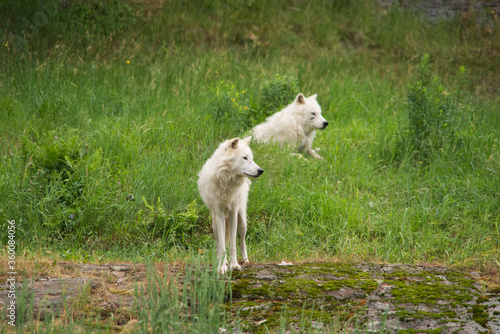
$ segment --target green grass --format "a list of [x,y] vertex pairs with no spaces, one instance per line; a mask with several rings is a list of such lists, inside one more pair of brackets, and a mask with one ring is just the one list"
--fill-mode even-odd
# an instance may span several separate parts
[[[72,11],[52,11],[26,3],[2,7],[9,19],[3,20],[0,55],[0,227],[5,231],[8,219],[17,221],[17,256],[50,252],[62,258],[79,261],[142,261],[153,253],[184,259],[190,250],[214,249],[210,216],[196,189],[197,172],[222,140],[246,134],[249,125],[213,114],[214,88],[223,81],[251,112],[260,113],[269,104],[262,91],[274,78],[295,77],[299,92],[316,95],[330,126],[318,134],[314,143],[326,161],[300,160],[290,156],[290,151],[263,145],[253,145],[255,160],[266,172],[252,184],[248,207],[249,227],[247,242],[251,261],[305,261],[319,259],[413,263],[433,262],[469,268],[495,267],[499,257],[500,241],[498,120],[499,36],[498,21],[491,17],[487,27],[464,21],[428,23],[397,8],[380,9],[364,1],[315,2],[241,1],[235,3],[196,1],[135,1],[98,11],[98,6]],[[470,109],[470,121],[466,127],[466,141],[447,148],[431,160],[421,163],[411,149],[400,144],[408,123],[407,87],[417,81],[419,58],[427,52],[431,56],[430,68],[450,93],[456,88],[455,73],[463,65],[469,72],[460,106]],[[84,30],[70,30],[73,15],[78,17]],[[37,21],[41,12],[52,20]],[[79,6],[100,3],[78,1]],[[2,242],[5,246],[8,233],[2,233]],[[100,22],[111,20],[104,28]]]
[[[133,260],[154,252],[180,255],[188,249],[213,247],[209,214],[199,198],[196,186],[197,173],[220,141],[245,134],[249,125],[212,113],[210,105],[217,98],[214,88],[219,83],[252,112],[260,113],[262,92],[274,78],[290,76],[302,93],[317,94],[326,118],[332,123],[327,130],[318,133],[314,146],[321,148],[326,161],[302,161],[275,147],[254,146],[255,159],[266,171],[265,175],[253,183],[248,211],[250,255],[254,261],[295,260],[327,258],[397,262],[440,262],[450,265],[480,266],[491,264],[498,256],[498,118],[495,112],[500,102],[491,90],[498,73],[491,63],[499,58],[495,54],[479,59],[469,59],[481,40],[493,49],[499,42],[497,25],[491,33],[456,22],[430,25],[395,8],[383,11],[364,2],[289,4],[274,1],[267,7],[256,1],[232,5],[194,2],[188,11],[183,3],[130,3],[135,15],[125,28],[120,20],[113,35],[97,29],[91,18],[82,18],[95,34],[76,38],[57,34],[67,19],[56,13],[53,25],[42,25],[22,49],[13,37],[17,29],[14,21],[7,21],[2,44],[1,148],[0,213],[2,224],[13,219],[18,223],[17,240],[26,252],[48,248],[75,259],[96,256]],[[402,150],[398,142],[407,123],[406,85],[416,81],[418,58],[426,52],[432,57],[430,68],[450,92],[455,88],[454,75],[460,64],[468,67],[469,79],[460,106],[471,108],[467,141],[422,164],[414,159],[411,149]],[[375,28],[372,20],[380,20],[380,28]]]

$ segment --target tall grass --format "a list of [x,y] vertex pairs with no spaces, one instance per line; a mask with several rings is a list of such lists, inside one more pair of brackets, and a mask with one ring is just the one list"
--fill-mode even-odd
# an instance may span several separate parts
[[[266,2],[242,1],[235,3],[197,1],[175,2],[133,3],[107,11],[122,16],[111,33],[105,29],[100,31],[95,20],[85,14],[94,7],[58,11],[47,24],[37,27],[33,20],[39,7],[23,11],[32,26],[22,28],[17,21],[4,21],[1,54],[0,95],[0,223],[14,219],[18,224],[17,242],[27,252],[48,248],[69,259],[114,258],[137,261],[152,253],[183,257],[188,250],[214,247],[209,214],[199,198],[196,186],[197,173],[221,140],[244,135],[253,121],[286,102],[268,100],[265,89],[273,82],[279,98],[295,90],[310,95],[316,93],[330,127],[318,133],[314,143],[326,161],[298,160],[276,146],[253,145],[255,160],[267,172],[252,184],[248,209],[249,223],[248,243],[251,261],[335,259],[346,261],[431,262],[478,267],[494,265],[500,245],[498,193],[498,101],[493,92],[498,71],[494,53],[485,52],[480,59],[470,57],[480,46],[492,51],[499,43],[497,21],[490,32],[457,21],[432,25],[395,7],[385,11],[365,1]],[[431,54],[433,72],[451,92],[456,86],[454,73],[462,64],[469,70],[469,79],[462,87],[470,113],[466,146],[454,147],[434,160],[421,164],[412,150],[400,151],[400,130],[408,126],[407,86],[417,82],[419,59],[425,53]],[[76,14],[87,27],[79,38],[66,29],[69,17]],[[214,89],[223,82],[221,93],[230,96],[226,111],[212,108],[218,104]],[[246,123],[228,116],[235,110],[241,112]],[[248,110],[232,105],[236,93]],[[291,76],[291,86],[279,86],[282,76]]]
[[149,270],[148,282],[146,287],[137,290],[136,295],[139,322],[137,332],[146,333],[162,333],[166,332],[173,333],[195,333],[218,332],[222,330],[229,330],[228,326],[230,322],[223,304],[226,298],[230,296],[230,286],[229,281],[221,279],[217,271],[209,268],[211,262],[216,261],[216,256],[205,256],[203,260],[199,257],[195,259],[193,264],[186,267],[182,275],[173,275],[168,273],[168,266],[166,266],[165,273],[162,277],[153,270]]

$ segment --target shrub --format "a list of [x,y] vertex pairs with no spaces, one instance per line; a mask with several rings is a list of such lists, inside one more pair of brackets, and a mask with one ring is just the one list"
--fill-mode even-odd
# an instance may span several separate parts
[[271,80],[265,79],[261,87],[261,96],[260,105],[258,113],[254,114],[255,124],[257,124],[265,120],[268,116],[281,109],[293,101],[299,92],[299,81],[296,74],[284,75],[277,74]]
[[41,135],[33,129],[23,137],[21,150],[25,160],[25,167],[23,179],[25,179],[27,191],[26,200],[26,206],[37,212],[37,219],[45,227],[48,234],[62,236],[78,229],[77,225],[82,215],[82,211],[89,207],[88,198],[94,195],[98,196],[96,189],[104,192],[108,190],[104,185],[107,181],[110,175],[108,162],[103,156],[102,148],[92,149],[89,142],[81,138],[80,133],[75,130],[56,132],[51,131]]
[[35,167],[45,172],[49,172],[67,170],[71,169],[72,161],[88,153],[85,148],[84,144],[80,138],[77,131],[69,131],[65,133],[59,134],[53,131],[48,132],[41,136],[36,130],[32,130],[22,138],[22,153],[25,158],[30,160]]
[[407,107],[408,126],[402,137],[402,141],[407,149],[411,150],[419,160],[429,160],[445,151],[453,145],[460,143],[464,138],[464,126],[470,107],[461,104],[460,98],[463,94],[463,87],[468,74],[463,66],[457,71],[458,86],[455,92],[449,92],[437,78],[431,76],[429,69],[430,56],[426,53],[421,59],[421,63],[419,67],[419,77],[416,83],[408,87],[406,96],[408,108]]
[[159,197],[156,204],[149,203],[144,196],[142,198],[145,208],[139,211],[137,217],[138,224],[149,230],[152,238],[161,238],[168,246],[173,247],[186,248],[191,245],[198,245],[203,243],[208,236],[199,232],[203,232],[198,221],[198,208],[196,199],[189,203],[186,207],[179,210],[167,210],[163,205]]
[[116,0],[109,1],[95,0],[62,1],[58,0],[34,1],[23,0],[21,1],[8,1],[0,4],[0,13],[5,14],[0,21],[0,30],[12,49],[18,51],[24,51],[34,47],[47,47],[46,43],[52,45],[63,36],[67,36],[69,40],[78,43],[83,40],[82,36],[89,38],[99,37],[122,33],[135,23],[136,15],[133,8],[127,3]]
[[124,2],[115,0],[113,1],[89,0],[91,1],[77,1],[69,3],[63,18],[64,25],[72,32],[78,34],[83,34],[88,33],[91,35],[108,35],[112,33],[120,34],[135,23],[135,14],[131,6]]
[[215,85],[209,88],[207,103],[209,112],[216,120],[230,125],[235,128],[246,130],[252,125],[252,111],[250,105],[250,100],[247,93],[243,90],[236,89],[236,85],[221,81]]

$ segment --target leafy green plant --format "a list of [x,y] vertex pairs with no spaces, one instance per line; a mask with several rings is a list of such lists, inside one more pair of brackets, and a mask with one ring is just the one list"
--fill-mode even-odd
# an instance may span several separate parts
[[461,104],[461,98],[464,93],[463,88],[465,82],[467,78],[467,73],[465,67],[461,67],[457,73],[458,86],[455,92],[449,92],[439,80],[437,77],[432,77],[429,68],[430,56],[426,53],[421,59],[421,63],[419,67],[419,77],[416,83],[408,87],[407,94],[407,99],[408,107],[407,111],[408,121],[408,128],[405,139],[407,140],[410,148],[415,151],[418,159],[432,159],[432,157],[439,154],[458,142],[463,139],[464,134],[462,130],[463,126],[469,107]]
[[196,198],[182,210],[177,211],[173,210],[166,210],[159,197],[156,204],[149,203],[143,195],[142,199],[146,208],[139,211],[137,217],[139,224],[146,227],[150,230],[153,237],[160,237],[168,246],[185,247],[201,242],[195,235],[199,232],[201,226],[198,222],[198,210]]
[[42,170],[46,172],[50,172],[66,170],[70,171],[77,160],[86,156],[89,152],[88,148],[79,136],[78,131],[74,130],[67,131],[60,134],[54,131],[41,134],[33,129],[23,136],[22,141],[21,152],[28,163],[36,169]]
[[102,148],[93,149],[90,142],[83,139],[77,130],[60,131],[59,133],[52,131],[40,135],[35,129],[27,132],[22,138],[21,150],[25,166],[24,174],[26,194],[26,205],[36,211],[36,220],[40,220],[48,233],[54,236],[62,236],[78,229],[82,209],[86,208],[89,199],[101,191],[109,191],[104,186],[111,175],[108,159],[104,158]]
[[282,75],[278,73],[271,79],[264,79],[261,85],[261,96],[260,105],[258,109],[258,113],[254,114],[255,124],[259,123],[265,120],[270,115],[278,111],[293,101],[296,96],[299,92],[299,81],[297,76],[295,73],[287,75]]
[[93,0],[89,1],[80,1],[70,2],[65,10],[63,21],[72,33],[81,34],[87,33],[91,35],[108,35],[112,33],[121,33],[134,24],[136,18],[132,7],[126,2],[114,0],[112,1]]
[[245,130],[251,126],[251,117],[252,111],[250,105],[250,99],[246,91],[237,89],[235,85],[224,81],[220,81],[209,89],[208,96],[208,111],[217,121],[229,124],[236,129],[241,129]]

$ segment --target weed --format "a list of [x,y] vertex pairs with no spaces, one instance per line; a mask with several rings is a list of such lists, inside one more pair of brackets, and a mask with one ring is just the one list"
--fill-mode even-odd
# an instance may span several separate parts
[[259,107],[257,112],[254,116],[254,125],[263,122],[267,117],[283,108],[294,100],[299,91],[299,81],[296,74],[282,75],[278,73],[271,79],[264,78],[260,87],[261,91],[261,97]]
[[464,67],[460,67],[457,76],[458,86],[455,93],[446,90],[437,77],[432,77],[429,68],[430,56],[426,53],[421,59],[421,63],[419,67],[419,77],[417,82],[409,87],[407,93],[409,129],[406,134],[410,149],[416,151],[416,159],[421,160],[431,161],[442,152],[447,152],[454,146],[467,140],[465,136],[464,126],[469,119],[471,111],[470,106],[461,104],[461,98],[464,93],[463,88],[464,84],[467,79],[467,73]]
[[248,129],[252,123],[251,115],[252,113],[248,93],[243,90],[237,89],[235,85],[224,81],[220,81],[209,89],[207,100],[207,110],[217,122],[220,122],[228,124],[235,130],[239,131]]
[[64,10],[63,17],[63,25],[73,33],[78,34],[88,34],[89,37],[113,34],[121,34],[135,22],[135,14],[130,4],[122,1],[110,1],[93,0],[81,2],[70,2]]

